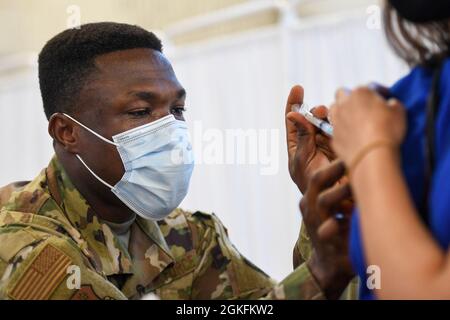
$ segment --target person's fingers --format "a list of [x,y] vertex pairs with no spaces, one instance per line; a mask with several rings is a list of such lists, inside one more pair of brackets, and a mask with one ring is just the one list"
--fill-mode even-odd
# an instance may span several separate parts
[[318,132],[315,136],[315,142],[316,144],[318,149],[331,161],[335,160],[336,156],[331,147],[331,142],[330,138],[322,133]]
[[394,118],[404,118],[405,116],[406,110],[404,106],[399,100],[392,98],[387,101],[387,105],[394,114]]
[[338,105],[346,99],[347,99],[351,92],[349,89],[345,88],[341,88],[337,90],[335,95],[336,103]]
[[384,98],[387,99],[391,96],[391,93],[389,88],[375,82],[370,82],[367,87],[371,90],[378,93],[380,95]]
[[293,124],[295,127],[294,133],[297,135],[308,134],[312,134],[316,131],[314,126],[310,123],[308,122],[304,116],[297,112],[291,112],[287,114],[286,118],[292,123],[289,124]]
[[300,159],[304,159],[308,158],[307,156],[308,150],[314,150],[315,145],[314,136],[316,131],[315,127],[311,124],[300,114],[295,112],[292,112],[288,114],[286,121],[287,131],[287,141],[288,157],[290,161],[297,157]]
[[295,85],[291,90],[286,104],[285,115],[286,115],[292,111],[292,106],[295,104],[300,104],[300,106],[303,102],[304,92],[304,88],[299,85]]
[[337,236],[341,237],[345,237],[349,230],[350,226],[349,220],[338,221],[334,217],[330,217],[323,222],[317,229],[317,237],[322,241],[329,241]]
[[402,114],[405,110],[404,105],[398,99],[392,98],[387,101],[388,108],[389,107],[396,112],[402,112]]
[[403,140],[406,133],[407,123],[406,118],[406,110],[403,104],[399,100],[395,99],[389,99],[387,103],[388,109],[392,113],[391,117],[392,121],[397,124],[391,128],[393,136],[395,143],[400,144]]
[[337,209],[337,211],[343,214],[346,219],[350,218],[353,212],[354,207],[355,205],[353,199],[346,199],[342,201]]
[[328,111],[328,122],[332,125],[333,125],[333,121],[335,117],[336,112],[338,111],[338,107],[336,103],[333,103],[330,107]]
[[[344,220],[348,220],[347,217],[349,216],[348,211],[340,211],[344,203],[350,197],[351,193],[348,183],[342,185],[338,185],[320,194],[320,191],[323,186],[327,186],[331,187],[346,170],[341,161],[335,161],[326,169],[314,174],[307,189],[307,192],[300,202],[300,208],[304,221],[309,225],[313,226],[314,230],[320,226],[323,222],[332,216],[334,220],[334,214],[339,211],[344,213]],[[311,206],[315,207],[317,209],[312,211],[307,208]],[[315,212],[312,216],[311,212]]]
[[316,117],[320,119],[327,120],[328,116],[328,111],[329,111],[327,107],[322,105],[320,106],[315,107],[309,111]]
[[[289,120],[295,125],[297,129],[297,133],[299,136],[306,135],[312,135],[321,131],[317,129],[317,128],[308,121],[304,116],[297,112],[291,112],[286,115],[287,120]],[[321,106],[310,109],[314,116],[326,120],[328,116],[328,108],[324,106]],[[329,139],[326,135],[322,135],[323,137],[319,143],[321,142],[325,144],[329,145]]]
[[[349,182],[344,184],[337,185],[332,188],[326,190],[319,195],[317,199],[317,203],[322,212],[329,215],[333,215],[335,211],[339,208],[341,204],[344,200],[348,200],[352,195],[351,188]],[[329,217],[321,217],[325,219]]]
[[319,170],[311,177],[309,182],[308,189],[314,193],[318,193],[323,190],[331,187],[345,174],[346,170],[345,164],[341,160],[337,160],[333,162],[327,167]]
[[317,231],[317,235],[319,239],[323,241],[327,241],[331,239],[339,233],[340,226],[338,221],[336,219],[332,218],[328,218],[318,227]]

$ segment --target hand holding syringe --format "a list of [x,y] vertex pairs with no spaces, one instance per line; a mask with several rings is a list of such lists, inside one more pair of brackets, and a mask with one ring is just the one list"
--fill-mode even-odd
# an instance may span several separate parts
[[331,124],[325,121],[314,116],[311,112],[308,106],[304,102],[302,105],[296,104],[292,105],[292,111],[297,112],[303,115],[306,119],[309,122],[321,130],[327,135],[331,137],[333,134],[333,128]]
[[[332,137],[333,133],[333,128],[331,124],[322,119],[318,118],[312,114],[309,107],[304,103],[302,103],[302,105],[297,104],[293,104],[291,108],[293,112],[297,112],[304,116],[306,120],[318,128],[324,133],[330,137]],[[336,220],[341,221],[346,219],[344,214],[340,213],[336,213],[334,216]]]
[[[333,137],[333,126],[328,122],[315,116],[311,111],[311,109],[304,103],[300,104],[295,104],[291,105],[291,111],[299,113],[304,116],[305,119],[310,123],[321,130],[326,136]],[[368,85],[368,88],[376,92],[381,96],[387,100],[393,97],[389,89],[380,85],[376,83],[372,83]],[[342,221],[347,219],[346,215],[342,213],[338,213],[334,214],[335,220]],[[347,89],[348,93],[352,91]]]

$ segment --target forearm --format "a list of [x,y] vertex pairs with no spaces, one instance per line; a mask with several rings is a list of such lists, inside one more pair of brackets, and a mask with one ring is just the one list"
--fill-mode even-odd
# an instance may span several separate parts
[[381,289],[377,294],[382,298],[422,298],[441,297],[448,285],[447,258],[421,223],[410,196],[399,166],[399,162],[393,150],[386,148],[378,148],[367,155],[352,173],[352,183],[356,200],[360,210],[362,234],[367,261],[369,265],[378,265],[381,270]]
[[307,231],[304,223],[302,222],[299,236],[297,241],[295,244],[293,251],[293,263],[294,269],[295,269],[305,262],[310,258],[312,251],[312,246],[310,238],[307,233]]

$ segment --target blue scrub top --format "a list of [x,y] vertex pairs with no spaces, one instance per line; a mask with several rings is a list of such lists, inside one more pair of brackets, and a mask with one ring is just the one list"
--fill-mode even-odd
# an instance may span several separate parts
[[[407,110],[407,120],[408,126],[407,135],[401,148],[402,162],[402,169],[412,198],[417,208],[421,207],[424,198],[425,178],[426,122],[427,101],[432,89],[433,70],[423,67],[416,67],[405,77],[396,83],[391,89],[391,94],[404,103]],[[450,242],[450,59],[447,59],[443,66],[439,92],[440,102],[435,128],[436,150],[436,168],[432,178],[428,211],[431,233],[446,253]],[[360,230],[358,209],[355,209],[351,223],[350,244],[350,255],[355,270],[361,278],[360,299],[375,299],[374,293],[366,286],[367,279],[366,266]],[[381,286],[383,282],[383,274],[381,269]],[[380,230],[380,238],[382,235],[382,230]]]

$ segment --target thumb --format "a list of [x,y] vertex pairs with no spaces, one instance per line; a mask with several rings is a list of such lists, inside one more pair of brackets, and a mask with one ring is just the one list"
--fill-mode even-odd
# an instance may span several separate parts
[[308,153],[308,150],[313,150],[315,145],[315,134],[317,130],[312,124],[308,122],[304,116],[297,112],[289,112],[286,117],[287,143],[288,151],[288,155],[290,160],[294,159],[296,156],[300,158],[307,158],[304,153]]

